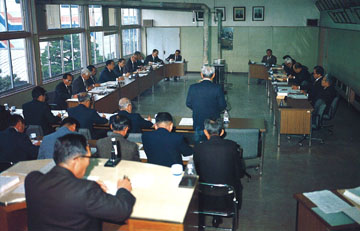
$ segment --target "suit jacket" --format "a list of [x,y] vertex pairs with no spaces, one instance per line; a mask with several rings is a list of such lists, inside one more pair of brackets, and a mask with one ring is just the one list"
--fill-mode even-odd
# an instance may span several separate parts
[[154,58],[153,57],[152,55],[147,55],[149,56],[146,56],[144,63],[146,66],[149,62],[162,63],[163,63],[163,59],[162,61],[158,56]]
[[86,81],[86,85],[89,86],[91,86],[97,83],[96,76],[90,76],[88,80]]
[[146,155],[147,155],[148,163],[156,164],[170,167],[174,164],[183,164],[181,155],[186,156],[192,155],[193,151],[191,147],[186,144],[183,135],[176,133],[171,133],[163,128],[156,129],[158,130],[143,133],[142,137],[142,141]]
[[75,79],[72,85],[72,90],[74,95],[82,92],[87,92],[87,86],[86,81],[84,82],[82,77],[80,75],[79,77]]
[[57,139],[58,138],[74,132],[70,131],[67,127],[60,127],[57,131],[48,135],[43,137],[42,143],[41,143],[37,159],[51,159],[53,158],[54,148],[55,143]]
[[85,128],[89,129],[92,135],[92,137],[94,137],[93,126],[93,124],[104,124],[109,123],[107,119],[100,116],[99,115],[96,110],[88,108],[81,104],[77,105],[79,106],[73,107],[68,109],[68,112],[69,116],[75,118],[80,124],[80,128]]
[[311,77],[307,67],[303,66],[301,71],[299,73],[295,73],[294,75],[295,77],[294,79],[290,79],[289,82],[293,84],[307,88],[309,86],[305,86],[311,82]]
[[175,60],[176,61],[181,61],[182,60],[182,56],[180,55],[179,54],[176,58],[175,55],[176,54],[171,54],[168,56],[169,57],[165,59],[168,61],[171,59]]
[[[313,78],[312,77],[312,82],[309,84],[308,85],[307,89],[304,89],[308,91],[308,99],[312,102],[313,106],[314,104],[318,98],[318,95],[323,88],[321,85],[322,79],[324,77],[322,77],[316,80]],[[302,89],[305,87],[301,88]]]
[[28,215],[28,223],[29,231],[75,231],[102,231],[102,220],[109,220],[117,223],[126,220],[130,215],[136,199],[132,194],[125,189],[118,189],[115,196],[105,193],[96,182],[77,178],[68,170],[60,166],[56,166],[45,175],[37,171],[29,173],[25,180],[25,192]]
[[34,100],[29,102],[22,105],[23,113],[26,124],[27,125],[40,125],[42,128],[45,136],[46,135],[52,132],[53,132],[53,128],[50,125],[61,121],[61,118],[53,115],[48,104],[44,102],[41,102],[37,100]]
[[194,128],[203,129],[204,127],[204,123],[205,119],[211,119],[209,118],[215,119],[220,117],[220,113],[225,109],[227,104],[225,100],[224,93],[220,85],[215,84],[208,80],[203,80],[201,83],[197,83],[190,86],[187,97],[186,102],[186,106],[193,110],[193,124]]
[[100,158],[110,158],[111,156],[112,143],[111,138],[115,137],[118,142],[120,143],[121,159],[123,160],[140,161],[138,146],[136,143],[126,140],[122,135],[114,133],[113,133],[108,137],[107,137],[97,140],[96,144],[97,150],[97,156],[98,154]]
[[125,68],[125,66],[122,68],[119,67],[119,65],[115,65],[117,66],[114,68],[114,72],[117,77],[124,76],[122,75],[126,72],[124,72]]
[[266,63],[266,66],[270,66],[271,67],[272,65],[276,65],[277,61],[277,60],[276,56],[274,56],[272,55],[268,60],[268,56],[266,55],[264,56],[263,57],[261,62],[264,63]]
[[131,73],[136,71],[138,67],[138,63],[136,62],[132,63],[131,58],[129,58],[126,63],[126,64],[124,68],[124,73]]
[[67,104],[66,100],[72,97],[72,86],[67,87],[62,81],[56,86],[55,91],[55,102],[61,110],[63,110],[67,109]]
[[212,136],[210,139],[203,142],[195,145],[194,150],[194,161],[196,170],[199,176],[199,180],[203,182],[215,184],[228,184],[234,187],[239,201],[241,205],[241,195],[242,187],[240,179],[244,176],[245,172],[245,165],[243,160],[241,157],[241,153],[239,149],[239,145],[235,142],[230,140],[223,139],[218,136]]
[[9,111],[4,109],[6,108],[5,107],[1,105],[0,106],[0,131],[2,131],[6,129],[7,127],[8,129],[9,123],[9,119],[11,115]]
[[336,88],[335,90],[334,86],[329,86],[329,87],[321,89],[318,95],[318,99],[322,99],[326,103],[326,107],[324,112],[325,114],[329,111],[331,104],[337,95]]
[[5,130],[0,132],[0,161],[7,161],[16,162],[28,160],[33,160],[37,158],[39,147],[32,145],[32,144],[28,136],[24,133],[20,133],[16,131],[13,127],[10,127]]
[[103,71],[101,73],[99,79],[99,83],[102,83],[110,81],[116,81],[118,76],[117,77],[115,73],[113,72],[115,71],[109,71],[109,70],[106,66]]
[[[129,133],[141,133],[142,131],[142,129],[151,128],[153,125],[153,123],[142,118],[140,114],[136,113],[129,113],[126,111],[118,111],[118,115],[123,115],[127,117],[130,121],[130,128]],[[113,115],[115,116],[110,117],[110,121],[112,121],[112,119],[117,115]]]

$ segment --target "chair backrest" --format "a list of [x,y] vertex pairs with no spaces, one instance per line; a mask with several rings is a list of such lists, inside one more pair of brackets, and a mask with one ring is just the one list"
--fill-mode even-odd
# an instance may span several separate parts
[[326,103],[321,99],[317,99],[314,106],[314,110],[312,116],[312,128],[316,129],[320,128],[325,109],[326,109]]
[[39,125],[28,125],[26,129],[26,135],[30,136],[31,133],[36,133],[36,137],[43,137],[44,135],[42,127]]
[[11,167],[14,163],[13,162],[5,161],[0,161],[0,173]]
[[338,96],[336,96],[333,100],[331,104],[328,112],[325,117],[328,121],[329,120],[333,119],[335,115],[337,110],[340,97]]
[[260,133],[259,129],[226,129],[226,134],[225,138],[231,140],[235,141],[243,150],[243,158],[246,159],[251,159],[259,157],[261,153],[259,149],[259,137]]
[[129,133],[127,139],[127,140],[137,143],[141,143],[142,141],[141,136],[142,138],[142,133]]
[[84,136],[87,140],[91,140],[91,133],[89,129],[85,128],[79,128],[78,133]]
[[57,105],[55,100],[56,96],[56,95],[55,91],[50,91],[52,92],[47,92],[46,95],[48,97],[46,97],[48,105],[50,106],[51,110],[55,110],[59,109],[58,105]]

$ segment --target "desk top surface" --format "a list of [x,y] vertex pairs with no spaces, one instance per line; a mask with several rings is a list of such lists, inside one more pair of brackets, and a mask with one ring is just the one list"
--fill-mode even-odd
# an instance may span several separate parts
[[[132,193],[136,198],[136,202],[132,214],[130,218],[152,220],[177,223],[183,223],[185,218],[186,213],[194,192],[194,188],[179,188],[178,186],[182,176],[174,176],[171,172],[171,168],[151,164],[122,160],[115,168],[103,167],[107,159],[91,159],[86,175],[115,185],[118,179],[122,179],[125,174],[130,178],[133,188]],[[19,176],[21,182],[11,188],[7,194],[0,196],[0,201],[3,205],[8,204],[25,201],[24,194],[13,192],[19,185],[23,184],[25,176],[32,171],[46,167],[52,161],[47,159],[43,160],[26,161],[20,162],[1,174],[2,175],[15,175]]]

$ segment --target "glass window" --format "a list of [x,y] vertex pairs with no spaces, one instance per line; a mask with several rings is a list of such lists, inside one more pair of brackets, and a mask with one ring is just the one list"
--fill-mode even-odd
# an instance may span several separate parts
[[80,38],[81,34],[71,34],[67,35],[64,35],[63,39],[54,40],[52,41],[40,42],[41,63],[43,80],[49,79],[53,77],[57,76],[63,73],[73,71],[81,68]]
[[79,16],[79,6],[77,5],[46,5],[47,23],[47,28],[50,29],[69,28],[80,27]]
[[125,29],[123,30],[122,31],[122,42],[123,48],[122,50],[123,56],[129,55],[140,49],[140,29]]
[[121,17],[122,25],[130,25],[139,24],[139,11],[138,9],[134,9],[124,8],[125,9],[121,9]]
[[22,10],[21,5],[21,1],[11,0],[0,0],[0,32],[5,31],[22,31],[24,30],[23,25]]
[[104,51],[105,61],[107,60],[116,58],[116,50],[115,45],[116,47],[116,36],[117,35],[114,34],[110,35],[104,36]]
[[10,89],[28,84],[29,83],[29,79],[27,67],[26,51],[25,46],[25,39],[16,39],[12,40],[4,40],[0,41],[0,93]]
[[89,5],[89,16],[90,26],[101,26],[103,25],[102,14],[102,7],[99,5]]
[[108,9],[109,19],[109,26],[115,26],[117,25],[116,20],[116,9],[114,8],[110,8]]
[[79,6],[77,5],[71,5],[71,15],[72,25],[73,29],[75,27],[80,27],[80,21],[79,10]]
[[99,63],[104,62],[104,56],[103,41],[104,33],[102,32],[92,32],[90,33],[91,37],[91,51],[92,63],[96,64]]
[[71,26],[71,20],[70,9],[70,5],[61,5],[60,8],[60,12],[61,20],[60,18],[61,24],[61,28],[70,28]]

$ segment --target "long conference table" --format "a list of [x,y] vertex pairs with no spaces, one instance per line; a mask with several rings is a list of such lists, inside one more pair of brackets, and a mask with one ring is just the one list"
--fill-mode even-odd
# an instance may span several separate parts
[[[133,231],[137,230],[150,231],[170,231],[197,230],[198,218],[195,212],[198,208],[197,181],[194,187],[186,188],[179,188],[178,186],[182,176],[174,176],[171,172],[171,168],[162,166],[138,162],[122,160],[115,168],[103,167],[107,159],[92,159],[84,177],[91,180],[102,180],[107,186],[111,193],[116,194],[116,183],[118,179],[122,179],[124,175],[128,176],[132,183],[132,193],[136,198],[136,202],[131,215],[125,224],[104,223],[103,230],[126,230]],[[0,231],[22,231],[27,230],[27,223],[26,204],[23,184],[25,176],[32,171],[39,170],[44,173],[50,170],[54,165],[53,160],[48,159],[44,160],[24,161],[18,163],[1,174],[3,176],[19,176],[20,182],[10,188],[5,195],[0,195]]]
[[[178,76],[185,76],[187,69],[187,62],[176,62],[174,63],[161,65],[157,67],[155,65],[153,71],[145,71],[139,72],[138,77],[130,79],[126,78],[124,82],[123,80],[120,87],[117,87],[117,82],[110,82],[102,84],[102,86],[91,91],[88,92],[94,96],[94,101],[93,106],[97,111],[107,113],[113,113],[118,109],[118,105],[119,99],[124,97],[128,98],[132,100],[139,96],[148,89],[152,89],[154,92],[154,86],[163,79],[167,77]],[[69,99],[67,102],[69,107],[73,107],[78,105],[77,99]]]

